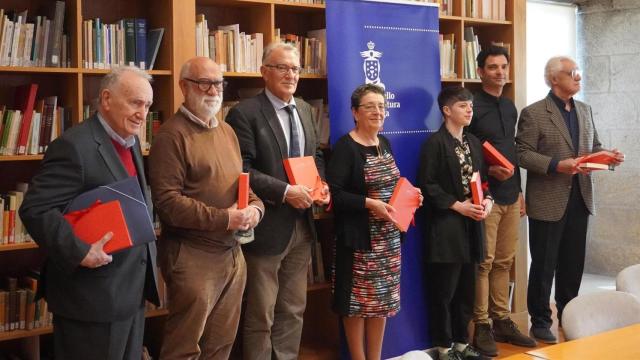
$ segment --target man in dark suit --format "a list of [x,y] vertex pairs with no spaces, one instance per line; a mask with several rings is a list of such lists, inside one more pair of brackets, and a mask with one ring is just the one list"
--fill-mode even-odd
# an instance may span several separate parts
[[20,216],[30,235],[47,254],[41,282],[48,305],[54,316],[54,346],[56,359],[141,359],[144,324],[144,299],[159,303],[156,281],[155,266],[156,248],[154,243],[136,246],[108,256],[102,248],[111,238],[112,234],[108,233],[91,246],[74,235],[71,225],[63,218],[63,210],[74,198],[86,191],[136,175],[144,194],[146,182],[138,134],[152,102],[153,95],[149,75],[139,69],[121,66],[105,76],[100,85],[98,113],[70,129],[49,145],[39,172],[33,179],[20,210]]
[[[307,267],[310,260],[311,244],[316,237],[310,208],[313,202],[310,189],[300,185],[289,185],[282,160],[289,157],[314,156],[319,172],[323,176],[324,164],[310,105],[300,99],[294,99],[300,70],[299,54],[295,47],[284,43],[275,43],[265,48],[261,70],[266,89],[261,94],[241,102],[229,112],[226,121],[234,128],[240,144],[244,170],[250,172],[251,188],[265,204],[265,216],[255,230],[255,240],[243,247],[247,264],[246,307],[243,330],[243,353],[245,359],[296,359],[298,355],[306,297]],[[328,189],[325,185],[326,196],[324,203],[328,203]]]
[[[542,342],[553,343],[558,341],[550,329],[552,322],[549,301],[553,278],[555,274],[555,300],[560,320],[565,305],[578,294],[584,265],[586,238],[589,214],[595,214],[593,194],[593,182],[590,172],[577,166],[576,157],[603,150],[594,125],[590,106],[573,98],[580,90],[581,74],[574,60],[567,57],[553,57],[547,63],[545,69],[545,81],[551,89],[547,97],[522,109],[516,138],[518,162],[521,167],[527,169],[526,206],[529,217],[529,230],[531,261],[527,299],[532,324],[531,335]],[[624,154],[613,148],[616,166],[624,160]]]

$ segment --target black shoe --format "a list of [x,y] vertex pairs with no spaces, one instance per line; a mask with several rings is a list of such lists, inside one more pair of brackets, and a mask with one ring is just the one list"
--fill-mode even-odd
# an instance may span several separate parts
[[499,342],[508,343],[518,346],[529,347],[536,347],[537,344],[535,340],[521,333],[518,328],[516,324],[509,318],[502,320],[497,319],[493,320],[493,332],[495,341]]
[[461,354],[461,353],[453,349],[449,349],[446,354],[439,353],[439,355],[438,360],[464,360],[464,359]]
[[530,336],[544,343],[551,344],[559,343],[556,337],[553,333],[552,333],[550,329],[546,327],[532,327],[530,330]]
[[483,355],[470,345],[467,345],[465,349],[462,352],[455,350],[459,355],[460,359],[467,360],[491,360],[491,358]]
[[497,348],[491,328],[490,324],[486,323],[479,323],[475,325],[475,329],[473,339],[473,344],[474,348],[482,354],[488,356],[495,357],[499,354]]

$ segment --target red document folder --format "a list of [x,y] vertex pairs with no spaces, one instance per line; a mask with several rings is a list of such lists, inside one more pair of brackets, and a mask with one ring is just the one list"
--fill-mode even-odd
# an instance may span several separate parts
[[395,187],[389,203],[396,211],[395,217],[400,231],[405,232],[408,230],[409,226],[413,219],[416,210],[420,204],[420,195],[417,189],[412,185],[408,179],[401,177]]
[[72,226],[75,235],[87,244],[92,244],[99,240],[108,232],[113,232],[113,237],[106,244],[103,249],[105,253],[110,254],[117,251],[128,248],[133,246],[121,206],[118,200],[102,203],[98,201],[86,209],[72,212],[65,214],[64,217]]
[[249,173],[240,173],[238,181],[238,209],[243,209],[248,207],[249,191]]
[[483,153],[485,159],[489,165],[497,165],[509,169],[511,172],[514,168],[514,165],[501,153],[492,145],[487,141],[482,144],[483,148]]
[[314,158],[311,156],[297,157],[285,159],[283,160],[286,173],[291,185],[303,185],[313,190],[312,195],[312,200],[322,200],[325,198],[322,194],[323,182],[318,173]]
[[482,204],[482,200],[484,199],[484,195],[482,187],[482,182],[481,177],[479,172],[474,172],[472,175],[470,184],[468,185],[471,187],[472,197],[473,204],[480,205]]
[[614,166],[615,156],[612,152],[606,150],[579,157],[576,160],[579,167],[588,169],[593,170],[613,170]]

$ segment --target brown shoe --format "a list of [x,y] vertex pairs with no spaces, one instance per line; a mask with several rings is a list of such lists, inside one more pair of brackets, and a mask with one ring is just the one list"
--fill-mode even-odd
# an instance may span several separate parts
[[511,319],[508,318],[503,320],[499,320],[497,319],[493,320],[493,329],[495,341],[499,342],[508,343],[518,346],[527,347],[536,347],[537,344],[535,340],[525,335],[520,332],[517,326]]
[[479,352],[483,355],[488,356],[494,357],[498,355],[498,351],[493,335],[490,324],[486,323],[475,323],[475,329],[473,339],[473,347]]

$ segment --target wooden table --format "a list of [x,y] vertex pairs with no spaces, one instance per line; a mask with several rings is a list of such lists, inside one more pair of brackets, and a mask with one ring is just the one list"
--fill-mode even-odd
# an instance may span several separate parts
[[640,324],[609,331],[595,335],[533,350],[527,351],[526,354],[534,356],[538,358],[550,360],[574,360],[607,359],[636,360],[640,359],[640,348],[638,345],[640,342]]

